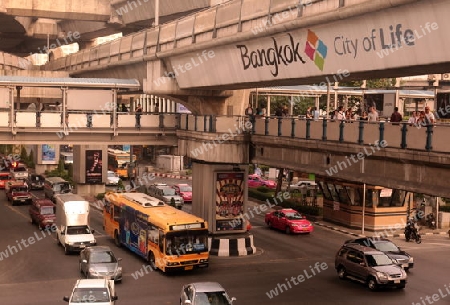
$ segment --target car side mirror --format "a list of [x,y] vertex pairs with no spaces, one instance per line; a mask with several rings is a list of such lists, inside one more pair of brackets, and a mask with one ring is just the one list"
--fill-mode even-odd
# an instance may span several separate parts
[[69,297],[68,296],[64,296],[63,299],[65,302],[69,302]]
[[95,232],[95,230],[93,229],[91,229],[91,233],[94,234]]
[[112,296],[111,300],[114,301],[118,300],[118,296]]
[[190,300],[185,300],[184,303],[185,305],[190,304],[192,304]]
[[84,259],[83,258],[82,263],[86,263],[85,264],[88,262],[86,261],[88,260]]
[[237,298],[233,297],[231,299],[232,303],[234,301],[236,301],[236,299]]
[[363,262],[358,263],[362,266],[365,266],[365,263]]
[[123,259],[121,258],[117,258],[117,261],[121,261]]

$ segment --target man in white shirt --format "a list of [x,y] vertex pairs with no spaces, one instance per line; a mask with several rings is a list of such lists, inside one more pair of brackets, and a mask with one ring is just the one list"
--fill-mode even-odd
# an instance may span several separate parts
[[377,122],[379,118],[378,113],[374,107],[370,107],[368,115],[368,122]]
[[429,107],[427,105],[425,108],[425,121],[427,125],[431,125],[435,123],[435,118],[433,113],[431,112]]
[[418,117],[418,113],[414,111],[411,114],[410,119],[409,117],[408,124],[411,126],[416,126]]
[[314,121],[318,121],[319,119],[319,110],[318,112],[317,107],[314,107],[313,114]]

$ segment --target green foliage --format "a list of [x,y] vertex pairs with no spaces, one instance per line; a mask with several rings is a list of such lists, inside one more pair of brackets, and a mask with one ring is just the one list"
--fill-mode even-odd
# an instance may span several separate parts
[[65,180],[69,182],[72,186],[74,183],[72,177],[74,176],[69,176],[69,175],[68,171],[64,170],[65,169],[59,170],[61,169],[57,168],[51,171],[45,171],[46,176],[49,177],[60,177]]
[[446,205],[444,206],[440,206],[439,209],[440,212],[450,212],[450,205]]
[[[394,87],[396,83],[396,79],[394,78],[383,78],[379,79],[374,79],[366,80],[366,88],[369,89],[389,88]],[[362,79],[357,81],[339,82],[339,86],[357,87],[361,87],[363,83]]]
[[57,169],[62,172],[63,171],[65,171],[65,167],[64,160],[60,158],[59,162],[58,163],[58,167]]
[[274,191],[270,189],[265,186],[262,186],[255,188],[258,189],[256,190],[262,193],[272,193],[272,196],[274,192],[272,192]]
[[96,195],[96,199],[101,200],[103,200],[105,196],[105,193],[99,193]]
[[118,182],[117,188],[119,189],[117,190],[124,190],[125,188],[125,186],[121,178]]
[[187,169],[186,171],[186,175],[188,176],[192,175],[192,170],[191,169]]
[[269,166],[265,165],[259,165],[259,167],[263,173],[266,172],[270,171],[269,170]]
[[255,169],[255,165],[253,164],[249,164],[248,172],[249,174],[253,174]]
[[25,146],[22,146],[21,149],[20,157],[21,161],[25,164],[27,164],[29,160],[27,152]]
[[36,167],[34,165],[34,154],[33,150],[31,150],[29,155],[28,158],[29,159],[28,162],[27,166],[31,168],[32,168]]

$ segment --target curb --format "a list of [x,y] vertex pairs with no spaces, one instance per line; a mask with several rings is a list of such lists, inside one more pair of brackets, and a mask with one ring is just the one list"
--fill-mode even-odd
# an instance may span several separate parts
[[159,177],[170,178],[175,179],[188,180],[192,180],[192,177],[188,176],[184,176],[176,175],[161,173],[154,173],[153,172],[154,176]]
[[[318,222],[312,222],[316,225],[335,231],[357,237],[368,237],[370,236],[355,233],[336,227],[328,225]],[[428,232],[426,233],[421,233],[422,236],[441,235],[448,235],[448,233],[446,232]],[[403,237],[406,235],[403,233],[400,233],[396,234],[389,234],[385,235],[383,234],[384,237]],[[372,236],[376,236],[378,235],[374,235]]]

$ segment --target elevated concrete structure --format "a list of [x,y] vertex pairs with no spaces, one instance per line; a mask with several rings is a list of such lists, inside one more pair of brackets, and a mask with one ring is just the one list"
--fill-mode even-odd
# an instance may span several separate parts
[[[3,0],[0,4],[0,24],[2,24],[2,32],[0,36],[2,43],[0,50],[19,55],[26,56],[32,53],[38,53],[46,47],[48,38],[50,45],[58,41],[64,44],[68,44],[64,40],[71,33],[78,33],[79,35],[76,40],[82,47],[95,38],[121,32],[127,34],[151,27],[155,20],[155,0],[97,0],[75,1],[31,1]],[[209,7],[226,0],[176,0],[174,1],[160,1],[159,12],[160,23],[166,22]]]

